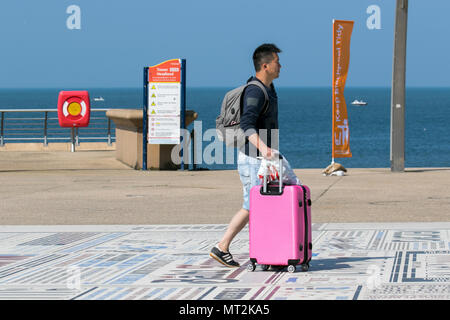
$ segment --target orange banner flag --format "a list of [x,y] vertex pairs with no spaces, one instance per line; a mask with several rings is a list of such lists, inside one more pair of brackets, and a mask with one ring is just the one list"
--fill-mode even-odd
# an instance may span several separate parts
[[346,103],[344,96],[344,90],[348,71],[350,56],[350,42],[354,21],[333,20],[333,67],[332,90],[332,112],[333,116],[332,125],[332,158],[352,157],[349,141],[349,126]]

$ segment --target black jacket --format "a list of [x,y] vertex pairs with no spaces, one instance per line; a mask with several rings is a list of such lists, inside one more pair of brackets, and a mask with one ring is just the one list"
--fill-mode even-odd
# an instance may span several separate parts
[[[278,130],[271,131],[271,129],[278,129],[278,101],[277,94],[272,83],[271,88],[265,87],[269,97],[269,104],[267,110],[262,115],[265,99],[263,91],[258,87],[254,85],[251,85],[246,88],[243,94],[243,99],[241,102],[242,110],[240,126],[245,132],[247,137],[256,132],[260,137],[261,140],[269,147],[278,149]],[[256,152],[256,148],[246,138],[246,144],[239,150],[247,155],[254,157],[259,156],[259,150],[257,155]],[[255,77],[251,77],[247,82],[254,80],[262,82]]]

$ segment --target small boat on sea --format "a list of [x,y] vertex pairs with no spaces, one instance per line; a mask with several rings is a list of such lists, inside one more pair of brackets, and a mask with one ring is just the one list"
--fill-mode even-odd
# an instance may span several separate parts
[[104,98],[100,96],[101,97],[96,97],[95,96],[94,101],[104,101]]
[[367,102],[366,102],[362,100],[360,101],[356,99],[357,100],[355,100],[350,104],[355,105],[367,105]]

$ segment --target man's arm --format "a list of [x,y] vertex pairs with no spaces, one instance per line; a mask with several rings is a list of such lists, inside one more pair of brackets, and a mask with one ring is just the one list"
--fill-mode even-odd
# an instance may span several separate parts
[[262,141],[257,133],[254,133],[248,137],[249,142],[251,142],[261,153],[263,157],[267,159],[271,159],[273,155],[271,148],[269,147]]

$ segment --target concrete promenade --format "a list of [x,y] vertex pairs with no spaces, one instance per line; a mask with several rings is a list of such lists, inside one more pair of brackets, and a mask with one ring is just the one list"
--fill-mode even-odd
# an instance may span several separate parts
[[[228,223],[230,218],[242,205],[242,189],[237,170],[205,171],[140,171],[134,170],[116,160],[113,151],[78,151],[74,153],[66,152],[0,152],[0,225],[123,224],[179,224]],[[389,168],[361,169],[348,168],[348,174],[342,177],[332,176],[326,177],[321,174],[321,169],[298,169],[294,170],[302,182],[312,188],[313,222],[321,223],[338,222],[429,222],[450,221],[450,168],[407,168],[405,173],[391,173]]]
[[59,299],[96,300],[113,299],[254,300],[317,299],[340,300],[409,299],[450,299],[450,168],[408,168],[406,172],[393,174],[389,169],[349,169],[344,177],[323,177],[320,169],[296,169],[296,174],[312,191],[313,257],[309,272],[288,273],[284,270],[248,271],[248,227],[237,236],[231,247],[231,251],[242,266],[236,269],[226,268],[208,257],[209,250],[223,234],[231,217],[241,206],[241,184],[236,170],[210,171],[136,171],[115,160],[114,151],[80,151],[74,152],[38,152],[0,151],[0,299]]

